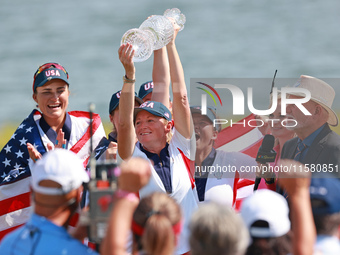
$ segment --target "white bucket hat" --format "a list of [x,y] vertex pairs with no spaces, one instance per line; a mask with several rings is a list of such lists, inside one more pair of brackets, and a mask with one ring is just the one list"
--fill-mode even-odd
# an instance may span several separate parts
[[[244,200],[241,205],[241,215],[250,233],[251,237],[261,238],[278,237],[286,234],[290,229],[291,224],[289,218],[289,210],[287,202],[283,196],[273,191],[265,189],[263,189],[255,192]],[[256,227],[251,225],[259,220],[264,221],[268,223],[268,227]]]
[[[293,87],[303,88],[309,90],[311,94],[311,100],[319,104],[325,108],[329,114],[328,123],[332,126],[338,126],[338,118],[336,113],[331,109],[335,96],[335,91],[330,85],[323,81],[314,77],[309,76],[305,75],[301,75],[297,83]],[[305,94],[295,93],[290,93],[288,94],[305,97]]]
[[[66,194],[75,189],[79,188],[83,182],[87,183],[89,181],[89,177],[84,168],[82,161],[78,158],[76,154],[68,150],[62,149],[55,149],[55,150],[45,153],[41,160],[37,161],[32,169],[32,173],[31,184],[32,188],[35,192],[47,195],[61,195]],[[61,185],[61,188],[44,187],[39,184],[43,180],[51,180],[56,182]]]

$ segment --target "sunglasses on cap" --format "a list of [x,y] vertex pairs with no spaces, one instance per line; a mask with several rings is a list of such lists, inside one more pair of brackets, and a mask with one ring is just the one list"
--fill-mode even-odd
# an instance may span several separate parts
[[66,70],[63,66],[57,63],[46,63],[42,65],[37,69],[37,70],[34,75],[33,88],[34,90],[34,85],[36,77],[43,71],[50,68],[56,68],[63,71],[67,76],[67,80],[69,77],[68,72]]

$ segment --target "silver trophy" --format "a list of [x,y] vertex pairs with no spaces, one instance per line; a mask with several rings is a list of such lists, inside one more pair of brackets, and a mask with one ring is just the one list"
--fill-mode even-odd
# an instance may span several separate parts
[[153,51],[161,48],[168,44],[173,38],[174,32],[173,26],[171,20],[168,18],[173,18],[176,23],[181,27],[180,31],[184,28],[184,24],[186,20],[185,16],[181,13],[179,9],[173,8],[174,9],[169,9],[164,12],[164,15],[156,15],[152,16],[147,19],[141,24],[139,28],[134,28],[127,31],[123,36],[121,40],[121,44],[128,43],[132,44],[135,51],[133,62],[141,62],[147,60],[151,56]]

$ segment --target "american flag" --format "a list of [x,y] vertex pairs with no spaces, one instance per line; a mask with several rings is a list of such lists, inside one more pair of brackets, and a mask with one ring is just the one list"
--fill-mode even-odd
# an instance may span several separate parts
[[[240,125],[243,123],[248,123],[248,121],[254,119],[254,115],[250,113],[250,115],[241,120],[237,122],[238,124],[231,126],[225,128],[220,131],[214,145],[215,149],[226,151],[238,151],[246,154],[254,158],[255,161],[258,150],[261,145],[263,138],[262,134],[257,127],[253,127],[248,125]],[[253,193],[254,181],[245,179],[240,179],[236,177],[234,185],[234,207],[237,211],[240,206],[243,199]]]
[[[19,126],[9,141],[4,147],[0,153],[0,240],[8,233],[19,227],[27,221],[31,213],[30,200],[30,179],[31,173],[29,165],[33,163],[29,156],[26,144],[30,143],[43,155],[46,151],[46,149],[40,135],[36,121],[41,118],[41,112],[34,110]],[[84,161],[84,168],[87,164],[90,156],[90,142],[91,132],[89,127],[90,121],[90,116],[89,112],[75,111],[68,112],[72,119],[72,126],[77,124],[80,128],[74,129],[72,127],[72,132],[78,132],[77,136],[82,137],[69,149],[75,153]],[[99,114],[93,114],[92,126],[93,139],[93,145],[95,148],[105,134]]]

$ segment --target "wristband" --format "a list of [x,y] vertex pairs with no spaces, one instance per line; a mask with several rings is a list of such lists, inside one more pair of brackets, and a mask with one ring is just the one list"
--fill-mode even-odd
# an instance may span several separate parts
[[123,75],[123,79],[124,83],[135,83],[136,80],[135,79],[131,79],[127,78],[126,74],[124,77]]
[[114,194],[116,198],[125,198],[132,202],[139,201],[139,199],[138,197],[135,193],[126,191],[119,189],[114,193]]

